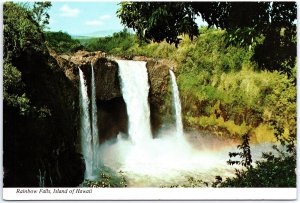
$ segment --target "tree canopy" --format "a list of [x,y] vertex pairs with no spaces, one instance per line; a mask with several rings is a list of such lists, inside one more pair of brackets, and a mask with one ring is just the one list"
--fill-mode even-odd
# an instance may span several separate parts
[[47,46],[52,49],[56,52],[61,54],[64,53],[68,53],[75,52],[81,49],[83,49],[83,47],[78,40],[72,39],[72,37],[67,33],[61,31],[57,32],[52,32],[48,31],[50,32],[45,32],[45,37],[47,42]]
[[195,20],[197,16],[201,16],[203,20],[207,22],[210,27],[214,26],[223,29],[227,30],[227,41],[232,44],[252,47],[254,50],[253,58],[261,68],[266,68],[272,70],[280,70],[289,73],[291,68],[295,65],[296,53],[296,23],[297,15],[296,2],[175,2],[120,2],[121,6],[117,13],[121,20],[122,24],[137,31],[137,35],[142,39],[151,40],[158,42],[165,40],[169,43],[173,43],[177,46],[181,40],[179,36],[186,33],[191,38],[198,36],[199,32]]

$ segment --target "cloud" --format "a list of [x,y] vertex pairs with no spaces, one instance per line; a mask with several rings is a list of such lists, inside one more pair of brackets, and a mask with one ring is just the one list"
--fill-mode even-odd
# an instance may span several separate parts
[[90,21],[86,21],[85,24],[87,25],[94,26],[98,26],[103,24],[103,22],[99,20],[92,20]]
[[70,17],[74,17],[78,15],[80,11],[78,8],[72,8],[70,7],[66,4],[65,4],[59,9],[61,12],[61,16]]
[[111,15],[102,15],[102,17],[101,15],[99,19],[102,20],[106,20],[111,18]]
[[104,24],[105,22],[105,20],[107,20],[111,18],[111,15],[103,15],[98,18],[99,19],[94,20],[90,20],[85,22],[86,25],[95,26],[99,26]]

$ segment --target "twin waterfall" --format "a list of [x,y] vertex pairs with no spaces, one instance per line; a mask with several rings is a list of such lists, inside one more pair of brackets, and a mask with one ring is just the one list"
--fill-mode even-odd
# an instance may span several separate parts
[[91,93],[92,103],[91,101],[92,109],[91,120],[90,117],[90,110],[89,112],[90,103],[88,95],[87,87],[82,70],[79,68],[80,84],[79,94],[80,106],[80,128],[81,140],[82,152],[84,157],[86,169],[85,174],[85,179],[94,179],[95,177],[94,173],[96,169],[97,171],[99,161],[99,157],[97,156],[97,152],[99,144],[98,130],[97,123],[97,115],[96,94],[95,85],[94,70],[92,65]]
[[[146,67],[146,62],[140,61],[117,60],[119,67],[120,84],[123,97],[126,104],[128,119],[128,132],[131,142],[135,145],[143,146],[143,143],[145,143],[152,139],[150,120],[150,109],[148,101],[149,88],[147,68]],[[83,73],[79,68],[80,82],[80,86],[79,93],[81,122],[80,127],[82,151],[85,161],[86,168],[85,175],[85,179],[93,179],[97,178],[97,169],[99,169],[99,161],[101,157],[98,152],[99,146],[99,142],[97,122],[97,116],[96,93],[94,69],[91,65],[91,103],[88,96],[88,89]],[[178,88],[176,82],[176,78],[172,70],[169,71],[172,83],[173,105],[175,110],[176,128],[176,137],[183,137],[183,128],[181,114],[181,106]]]

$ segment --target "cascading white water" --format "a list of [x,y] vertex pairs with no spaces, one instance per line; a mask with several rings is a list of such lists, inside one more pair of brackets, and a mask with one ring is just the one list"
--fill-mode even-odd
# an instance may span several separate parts
[[178,137],[182,137],[183,135],[183,128],[181,112],[181,103],[179,95],[179,92],[176,80],[176,78],[174,73],[170,68],[169,72],[171,77],[172,85],[173,104],[175,110],[176,128],[176,133]]
[[180,184],[190,184],[188,178],[190,176],[195,177],[195,180],[201,180],[207,182],[213,182],[216,176],[221,174],[226,177],[231,177],[234,173],[234,167],[225,164],[228,159],[227,153],[235,148],[235,144],[225,142],[220,140],[212,135],[207,136],[199,132],[192,132],[186,133],[183,137],[183,128],[181,116],[181,108],[179,94],[174,73],[170,70],[172,82],[173,100],[175,110],[176,124],[176,129],[172,126],[167,125],[161,128],[155,135],[156,139],[152,139],[150,127],[150,109],[148,103],[148,96],[149,88],[147,72],[145,62],[127,61],[121,60],[116,62],[118,62],[122,93],[126,104],[129,123],[129,136],[131,139],[124,138],[121,133],[116,140],[108,140],[100,146],[101,158],[104,165],[118,172],[121,171],[125,176],[129,187],[157,187]]
[[86,179],[90,179],[93,175],[93,166],[92,168],[93,162],[93,156],[92,141],[91,128],[90,121],[89,106],[90,102],[88,96],[86,82],[83,75],[83,73],[80,68],[79,70],[80,82],[79,94],[80,106],[80,119],[81,117],[80,124],[81,144],[86,167],[85,176]]
[[92,64],[91,66],[92,71],[91,76],[91,90],[92,116],[92,139],[93,157],[93,169],[97,169],[99,166],[98,152],[99,144],[98,128],[97,123],[97,112],[96,93],[96,89],[95,82],[94,69]]
[[148,100],[149,89],[147,69],[146,68],[146,62],[141,61],[137,61],[117,60],[119,67],[119,74],[121,81],[121,88],[122,94],[126,104],[128,117],[129,121],[129,136],[133,143],[143,143],[148,141],[146,140],[152,139],[150,123],[150,110]]

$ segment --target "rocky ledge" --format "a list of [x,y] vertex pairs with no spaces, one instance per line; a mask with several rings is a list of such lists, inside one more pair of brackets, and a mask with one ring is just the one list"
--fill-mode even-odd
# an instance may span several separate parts
[[[109,100],[117,97],[121,97],[118,73],[118,65],[114,60],[121,59],[128,59],[123,57],[110,56],[103,52],[95,52],[79,51],[74,54],[70,55],[59,55],[52,51],[51,54],[57,61],[59,65],[64,71],[66,76],[78,87],[79,81],[79,68],[83,71],[88,83],[90,80],[91,70],[91,66],[93,65],[95,73],[97,97],[98,100]],[[141,61],[146,61],[148,70],[150,89],[150,100],[154,102],[161,102],[162,97],[160,96],[166,93],[168,89],[169,75],[169,68],[172,67],[176,69],[177,65],[173,62],[169,60],[161,59],[155,59],[142,56],[136,56],[131,58],[132,60]]]
[[[127,132],[128,127],[126,107],[121,91],[118,73],[118,65],[116,61],[117,59],[129,60],[125,57],[110,56],[103,52],[93,52],[79,51],[71,55],[59,55],[52,51],[51,54],[65,73],[66,77],[78,88],[79,82],[79,67],[83,72],[88,85],[90,84],[91,76],[91,67],[93,66],[95,74],[96,95],[98,114],[98,125],[99,129],[102,133],[102,141],[116,136],[120,132]],[[171,112],[170,101],[171,96],[169,90],[169,68],[172,67],[176,70],[176,65],[173,61],[156,59],[140,56],[130,57],[130,60],[141,61],[147,61],[147,66],[148,76],[150,86],[149,97],[149,101],[151,112],[151,122],[152,130],[154,134],[160,127],[166,116]],[[87,91],[91,91],[89,87]]]

